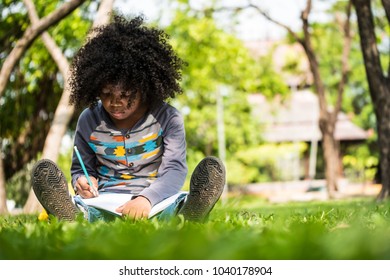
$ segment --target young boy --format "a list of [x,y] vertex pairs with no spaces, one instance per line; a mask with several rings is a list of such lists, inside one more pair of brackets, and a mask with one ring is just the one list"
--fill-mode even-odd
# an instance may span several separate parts
[[[70,197],[65,178],[62,172],[52,161],[44,159],[37,162],[32,171],[32,185],[36,196],[47,212],[65,220],[74,220],[81,208],[90,221],[102,219],[109,220],[113,217],[107,212],[85,205],[85,199],[92,198],[104,193],[133,194],[133,198],[117,208],[116,212],[134,219],[147,218],[153,206],[165,199],[177,194],[183,185],[187,173],[185,132],[182,118],[177,109],[164,102],[169,98],[174,98],[176,94],[183,93],[179,83],[184,62],[178,57],[168,43],[168,35],[161,30],[144,26],[142,16],[127,20],[120,16],[115,16],[112,23],[94,30],[93,35],[79,51],[72,61],[70,83],[71,94],[70,103],[79,106],[89,106],[80,115],[76,130],[74,143],[80,154],[92,184],[89,184],[77,155],[73,154],[71,170],[73,188],[77,194],[74,199]],[[203,222],[221,195],[225,181],[225,170],[221,161],[214,157],[207,157],[199,163],[191,178],[189,195],[180,195],[172,205],[163,211],[163,215],[183,215],[185,219]]]

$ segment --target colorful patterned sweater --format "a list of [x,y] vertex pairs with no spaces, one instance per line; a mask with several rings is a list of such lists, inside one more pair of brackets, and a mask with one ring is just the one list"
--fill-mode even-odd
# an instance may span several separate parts
[[[85,109],[81,114],[78,121],[74,142],[80,153],[89,175],[98,179],[99,192],[121,192],[144,196],[151,202],[152,206],[164,199],[176,193],[181,189],[187,173],[185,132],[182,118],[178,110],[166,103],[154,110],[147,113],[131,130],[121,130],[116,128],[100,102],[94,109]],[[73,154],[71,172],[73,185],[80,176],[84,174],[75,153]]]

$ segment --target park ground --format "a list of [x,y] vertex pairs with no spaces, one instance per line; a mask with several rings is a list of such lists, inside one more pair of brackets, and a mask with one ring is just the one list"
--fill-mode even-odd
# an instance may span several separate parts
[[[324,201],[328,200],[328,194],[326,190],[326,180],[301,180],[299,181],[277,182],[250,184],[238,189],[240,193],[258,196],[264,198],[272,203],[300,202],[311,201]],[[343,199],[361,197],[371,197],[375,198],[379,193],[382,185],[367,182],[365,183],[358,182],[360,183],[351,182],[346,179],[341,179],[339,182],[339,189],[335,196],[336,199]]]
[[82,218],[72,223],[60,221],[53,217],[41,222],[36,215],[13,215],[0,217],[0,259],[17,260],[87,259],[96,260],[104,259],[119,260],[252,260],[261,259],[284,260],[390,260],[390,244],[387,239],[390,234],[390,201],[375,202],[375,193],[369,194],[378,187],[369,186],[345,197],[332,200],[321,200],[313,196],[309,197],[307,193],[318,195],[324,190],[312,188],[308,191],[294,192],[287,202],[287,191],[280,187],[284,197],[273,202],[266,198],[264,194],[231,194],[217,203],[206,223],[192,223],[179,218],[165,223],[156,219],[135,222],[119,219],[109,223],[103,222],[89,223]]

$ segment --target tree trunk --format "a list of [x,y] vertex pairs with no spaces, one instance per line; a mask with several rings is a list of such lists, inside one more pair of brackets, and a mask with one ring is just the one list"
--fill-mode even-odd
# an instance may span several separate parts
[[[6,194],[5,181],[5,177],[3,163],[1,151],[2,149],[2,145],[0,141],[0,215],[3,214],[7,214],[8,212],[6,201]],[[0,140],[1,142],[1,138]]]
[[[388,99],[385,104],[381,104],[380,113],[376,114],[377,120],[378,139],[380,152],[380,159],[381,177],[381,181],[382,187],[380,192],[378,196],[378,200],[382,200],[390,196],[390,149],[389,151],[390,145],[390,130],[389,126],[390,122],[390,103]],[[384,90],[388,96],[390,96],[390,92],[388,89]]]
[[327,189],[329,198],[333,198],[338,189],[339,165],[339,147],[338,143],[335,139],[334,135],[335,125],[332,121],[329,120],[325,122],[320,120],[320,128],[323,136],[322,140],[323,144],[323,150],[325,162],[325,175],[327,183]]
[[318,61],[314,49],[312,48],[311,41],[310,27],[308,21],[309,14],[311,9],[311,1],[308,0],[305,9],[302,13],[301,17],[303,24],[304,39],[299,41],[304,49],[308,59],[311,72],[313,76],[315,90],[318,96],[320,113],[319,127],[322,134],[323,152],[325,163],[325,175],[328,194],[329,198],[333,198],[338,189],[339,165],[339,155],[340,157],[338,141],[335,138],[335,131],[338,115],[341,109],[342,98],[348,74],[348,58],[350,51],[351,40],[350,29],[350,21],[351,3],[349,0],[346,11],[347,18],[343,24],[342,29],[344,32],[344,45],[342,53],[341,68],[341,77],[339,83],[337,95],[337,100],[333,110],[329,111],[325,88],[322,78],[320,74]]
[[[56,109],[53,121],[47,136],[45,142],[43,150],[42,157],[43,158],[49,159],[55,162],[57,161],[61,144],[62,139],[65,134],[70,120],[74,112],[74,107],[68,104],[69,96],[68,90],[65,89],[62,95],[58,105]],[[31,189],[27,200],[23,209],[23,213],[31,213],[38,212],[41,208],[41,207],[32,189]]]
[[[63,93],[56,109],[52,125],[46,138],[43,150],[42,158],[50,159],[55,162],[57,161],[62,139],[66,132],[69,123],[74,112],[74,106],[69,105],[70,92],[65,84]],[[43,42],[58,66],[64,78],[65,83],[68,79],[68,74],[69,64],[66,58],[63,54],[61,50],[46,31],[42,35]],[[93,27],[109,22],[109,14],[112,10],[114,0],[102,0],[94,22]],[[31,189],[26,203],[23,209],[25,213],[31,213],[39,211],[41,207],[32,189]],[[32,0],[24,0],[26,6],[31,20],[33,23],[39,21],[39,19]]]
[[[378,141],[380,152],[380,158],[381,178],[382,188],[380,193],[378,199],[388,198],[390,194],[390,82],[389,77],[384,77],[384,72],[381,65],[380,56],[377,45],[374,22],[370,0],[352,0],[357,14],[358,24],[361,46],[371,98],[373,102],[377,121]],[[390,21],[389,16],[390,0],[381,0],[385,9],[388,22]]]

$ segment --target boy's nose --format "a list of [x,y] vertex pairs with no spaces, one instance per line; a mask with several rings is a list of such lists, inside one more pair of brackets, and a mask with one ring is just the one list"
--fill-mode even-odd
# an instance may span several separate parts
[[112,94],[111,97],[111,101],[110,99],[111,104],[115,105],[116,104],[120,104],[121,102],[121,95],[119,94]]

